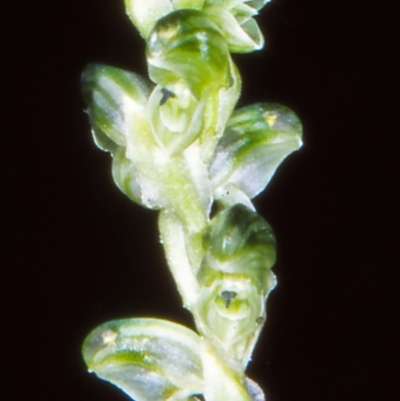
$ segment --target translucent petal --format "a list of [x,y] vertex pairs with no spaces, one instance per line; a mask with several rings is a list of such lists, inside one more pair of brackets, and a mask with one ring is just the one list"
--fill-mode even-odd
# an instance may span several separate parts
[[202,369],[199,338],[196,333],[180,325],[171,322],[158,319],[144,319],[135,319],[117,320],[102,325],[91,332],[84,342],[83,349],[83,356],[89,369],[101,378],[114,384],[136,401],[175,401],[194,400],[194,395],[202,393],[203,387]]
[[214,7],[207,9],[207,13],[212,21],[219,27],[228,45],[230,52],[239,53],[251,52],[262,48],[264,44],[263,36],[256,22],[252,19],[246,19],[242,18],[242,24],[237,20],[232,13],[221,7]]
[[264,189],[280,164],[290,153],[298,149],[301,145],[302,128],[298,117],[287,107],[275,104],[264,103],[246,107],[235,112],[229,121],[224,134],[217,147],[214,159],[210,168],[210,175],[216,198],[229,191],[229,188],[236,187],[251,199]]
[[272,0],[245,0],[245,2],[244,3],[253,8],[257,10],[259,10],[265,6],[265,5],[271,1]]
[[[102,149],[107,151],[114,152],[115,145],[122,146],[127,146],[127,137],[131,134],[132,122],[144,120],[144,110],[150,90],[146,82],[136,74],[124,71],[120,69],[104,65],[97,64],[93,64],[88,66],[82,75],[81,83],[84,98],[89,107],[88,112],[92,126],[96,144]],[[131,110],[134,110],[134,115],[129,115],[129,122],[125,113],[128,101],[132,105]]]
[[249,378],[246,379],[246,384],[249,391],[251,395],[253,401],[265,401],[265,396],[262,389],[261,388],[257,383]]
[[230,11],[234,17],[238,22],[241,25],[247,21],[254,16],[258,14],[256,9],[247,5],[247,3],[241,3],[230,10]]

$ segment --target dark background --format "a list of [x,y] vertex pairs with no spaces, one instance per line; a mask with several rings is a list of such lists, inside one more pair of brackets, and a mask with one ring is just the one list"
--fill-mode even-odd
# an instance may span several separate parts
[[[258,21],[266,37],[266,49],[256,54],[235,56],[244,80],[241,106],[259,101],[281,102],[296,111],[304,124],[304,147],[284,163],[265,192],[255,200],[258,210],[274,226],[279,244],[279,258],[274,270],[280,282],[268,301],[268,320],[248,372],[266,391],[269,401],[400,400],[395,382],[400,378],[400,327],[398,315],[399,251],[398,167],[399,123],[397,44],[398,13],[392,3],[275,0],[261,11]],[[111,180],[110,157],[93,146],[79,86],[80,73],[88,62],[103,62],[146,75],[144,44],[124,13],[123,0],[21,1],[2,6],[1,41],[2,186],[2,336],[3,391],[7,400],[127,400],[123,394],[87,373],[80,354],[81,343],[90,330],[100,323],[117,318],[151,316],[166,318],[191,325],[190,315],[183,309],[164,261],[156,227],[156,213],[133,204],[119,192]]]

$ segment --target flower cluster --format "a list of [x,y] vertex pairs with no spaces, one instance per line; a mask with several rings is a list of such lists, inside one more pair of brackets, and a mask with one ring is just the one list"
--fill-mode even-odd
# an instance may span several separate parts
[[[94,139],[98,147],[111,153],[113,178],[119,188],[133,201],[147,208],[159,210],[159,229],[167,260],[186,308],[192,312],[199,334],[173,323],[155,319],[130,319],[108,323],[94,330],[85,341],[83,350],[88,367],[101,377],[115,384],[137,401],[194,400],[201,394],[208,401],[226,400],[249,401],[263,393],[255,383],[246,378],[244,372],[265,319],[265,299],[276,283],[271,269],[275,261],[275,239],[271,227],[255,210],[251,199],[264,189],[282,160],[301,145],[301,125],[296,115],[286,107],[264,102],[234,111],[240,93],[241,79],[229,53],[252,51],[263,47],[263,37],[253,17],[268,0],[125,0],[128,14],[147,44],[146,52],[149,80],[130,72],[103,65],[89,65],[82,76],[83,93],[87,103]],[[211,216],[212,205],[218,212]]]

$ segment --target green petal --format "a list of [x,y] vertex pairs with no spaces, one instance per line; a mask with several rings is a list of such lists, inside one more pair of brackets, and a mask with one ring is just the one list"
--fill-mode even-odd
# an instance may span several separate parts
[[287,107],[275,104],[264,103],[246,107],[235,112],[229,121],[224,134],[217,147],[214,160],[210,168],[210,175],[216,199],[221,199],[229,193],[229,189],[235,187],[251,199],[264,189],[280,164],[290,153],[298,149],[301,145],[302,128],[298,117]]
[[195,400],[194,395],[203,393],[202,364],[199,355],[201,351],[199,337],[192,331],[180,325],[159,319],[127,319],[113,321],[102,325],[90,333],[83,344],[83,356],[88,368],[101,378],[114,384],[136,401],[172,401]]
[[180,10],[170,14],[158,21],[148,40],[147,53],[150,78],[162,87],[166,88],[182,80],[198,100],[221,87],[231,87],[229,62],[230,56],[226,43],[217,26],[202,12],[194,10]]
[[[113,152],[116,146],[126,146],[127,142],[127,137],[131,129],[131,122],[137,120],[144,120],[144,111],[149,93],[149,88],[145,81],[135,74],[116,68],[104,65],[97,64],[93,64],[88,66],[82,75],[81,85],[84,98],[89,107],[88,112],[92,126],[95,142],[103,150]],[[126,116],[128,102],[130,111],[135,110],[133,115],[129,115],[129,120]]]

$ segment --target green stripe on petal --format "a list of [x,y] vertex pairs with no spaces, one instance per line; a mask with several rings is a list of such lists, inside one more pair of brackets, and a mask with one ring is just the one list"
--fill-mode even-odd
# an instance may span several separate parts
[[83,345],[83,353],[84,359],[89,369],[101,378],[114,384],[136,401],[173,401],[194,400],[193,396],[203,391],[202,364],[199,354],[201,350],[199,338],[194,332],[180,325],[159,319],[127,319],[114,321],[104,324],[92,331],[86,339]]
[[[93,129],[96,144],[103,150],[113,152],[114,148],[114,144],[120,146],[126,146],[127,142],[127,137],[131,128],[130,124],[134,119],[143,120],[145,107],[150,90],[146,82],[137,75],[120,69],[98,64],[93,64],[88,66],[82,75],[81,83],[83,95],[85,100],[88,105],[88,112]],[[129,123],[125,114],[129,102],[129,110],[135,110],[134,116],[129,116]]]
[[217,199],[222,198],[229,193],[229,187],[236,187],[251,199],[264,189],[280,164],[287,156],[301,146],[302,127],[298,117],[287,107],[275,104],[264,103],[246,107],[235,112],[229,121],[224,134],[217,147],[214,159],[210,168],[210,175]]

